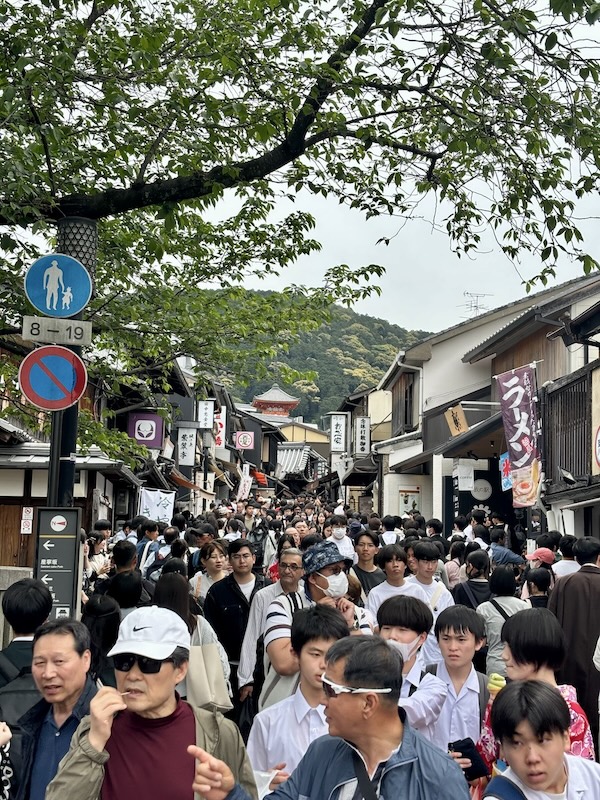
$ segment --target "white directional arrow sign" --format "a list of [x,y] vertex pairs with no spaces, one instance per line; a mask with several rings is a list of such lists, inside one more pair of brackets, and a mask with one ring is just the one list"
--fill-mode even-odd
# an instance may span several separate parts
[[55,546],[54,543],[53,543],[49,541],[45,541],[42,546],[43,546],[44,549],[48,551]]
[[51,576],[45,574],[41,576],[41,581],[47,585],[54,580],[53,579]]

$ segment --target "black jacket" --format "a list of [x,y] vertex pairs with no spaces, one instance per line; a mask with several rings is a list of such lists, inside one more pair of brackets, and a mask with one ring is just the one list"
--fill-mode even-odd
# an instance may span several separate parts
[[249,616],[250,603],[256,592],[263,588],[270,583],[263,576],[255,575],[255,583],[249,602],[245,596],[232,574],[210,586],[204,604],[204,615],[215,631],[219,640],[228,654],[229,661],[239,662],[242,643],[247,625]]

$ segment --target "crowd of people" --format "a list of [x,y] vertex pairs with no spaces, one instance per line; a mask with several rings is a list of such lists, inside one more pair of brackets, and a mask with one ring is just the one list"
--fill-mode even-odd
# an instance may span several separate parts
[[423,800],[490,797],[494,800],[600,800],[598,735],[600,675],[600,539],[531,530],[528,538],[512,531],[501,515],[477,510],[453,520],[450,533],[439,518],[427,520],[416,511],[402,517],[357,514],[342,505],[303,497],[288,501],[261,498],[220,503],[199,519],[178,513],[167,525],[139,516],[114,533],[108,520],[98,520],[89,536],[82,532],[84,574],[81,619],[49,619],[53,600],[44,583],[30,578],[16,582],[3,594],[2,609],[15,637],[0,654],[0,768],[3,798],[21,800],[63,800],[67,792],[79,800],[122,800],[135,791],[145,798],[191,798],[194,792],[208,800],[260,798],[355,800],[402,796]]

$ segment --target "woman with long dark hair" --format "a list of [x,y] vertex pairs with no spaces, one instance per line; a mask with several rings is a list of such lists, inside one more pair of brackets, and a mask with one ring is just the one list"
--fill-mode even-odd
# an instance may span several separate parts
[[162,574],[157,583],[153,600],[155,605],[168,609],[176,613],[184,620],[190,632],[192,646],[208,644],[217,644],[226,682],[229,682],[230,668],[227,654],[219,641],[213,628],[202,615],[192,613],[190,601],[195,605],[194,600],[189,591],[189,585],[184,576],[177,572]]
[[90,630],[91,644],[91,657],[90,676],[96,681],[102,684],[115,687],[116,685],[112,660],[107,654],[116,642],[121,619],[119,603],[109,595],[92,594],[84,607],[81,622]]

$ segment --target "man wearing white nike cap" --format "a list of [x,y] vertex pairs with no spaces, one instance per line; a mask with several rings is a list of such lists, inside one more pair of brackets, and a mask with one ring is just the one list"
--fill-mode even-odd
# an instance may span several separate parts
[[116,644],[108,654],[113,659],[117,688],[103,687],[90,705],[90,716],[83,719],[73,738],[70,750],[46,792],[46,800],[63,800],[68,796],[83,800],[119,800],[141,796],[145,800],[191,800],[190,786],[194,775],[194,760],[186,753],[190,738],[234,766],[239,781],[254,798],[257,794],[251,767],[238,728],[219,713],[193,707],[179,698],[174,688],[186,676],[189,663],[190,635],[186,624],[178,615],[167,609],[151,606],[135,610],[122,621]]

